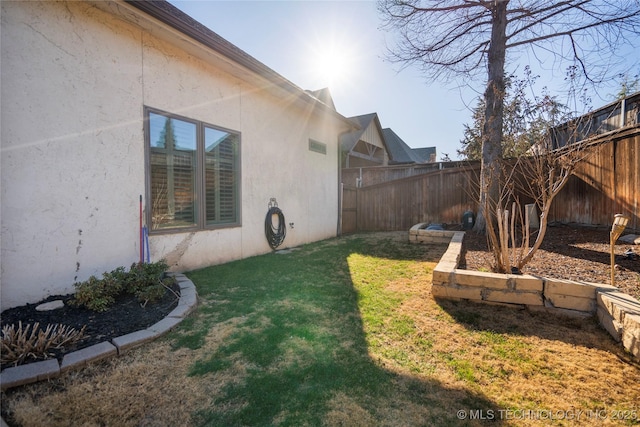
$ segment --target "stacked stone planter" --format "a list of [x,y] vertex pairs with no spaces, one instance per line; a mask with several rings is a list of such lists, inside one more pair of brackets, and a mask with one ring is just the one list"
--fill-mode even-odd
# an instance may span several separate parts
[[640,360],[640,301],[622,292],[610,285],[540,277],[528,275],[501,274],[458,269],[462,247],[464,231],[434,231],[425,229],[426,224],[416,224],[409,232],[409,242],[426,244],[449,242],[448,248],[433,272],[432,295],[437,298],[474,301],[482,303],[495,304],[574,317],[589,317],[596,316],[604,329],[608,331],[617,342],[621,342],[625,349]]

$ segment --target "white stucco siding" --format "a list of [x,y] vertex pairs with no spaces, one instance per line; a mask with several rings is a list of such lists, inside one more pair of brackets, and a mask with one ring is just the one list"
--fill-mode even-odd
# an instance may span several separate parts
[[[269,103],[264,104],[266,121],[262,123],[257,123],[258,127],[247,126],[247,115],[243,115],[243,140],[259,142],[263,149],[257,150],[245,145],[243,153],[244,172],[252,175],[250,180],[243,178],[243,183],[252,196],[244,199],[246,209],[244,227],[248,229],[246,221],[251,220],[250,235],[259,235],[264,242],[264,222],[269,199],[274,196],[285,217],[287,228],[287,237],[283,245],[290,247],[336,235],[337,225],[338,180],[337,135],[334,123],[324,121],[307,109],[296,108],[290,101],[281,102],[281,110],[269,111]],[[308,148],[309,137],[327,144],[327,155],[310,152]],[[256,109],[263,100],[251,100],[251,105]],[[246,232],[242,234],[245,239],[249,238]],[[243,96],[243,105],[248,103]]]
[[81,280],[116,266],[129,264],[137,251],[135,239],[139,182],[144,179],[144,169],[130,161],[143,155],[142,130],[137,119],[140,115],[140,67],[131,66],[131,59],[139,55],[139,35],[129,27],[84,4],[63,5],[50,2],[2,2],[2,59],[1,66],[2,128],[1,133],[2,221],[2,308],[33,301],[43,296],[71,291],[75,280]]
[[[252,86],[231,76],[161,40],[145,35],[144,42],[144,95],[145,105],[239,132],[241,136],[241,227],[150,236],[151,254],[157,259],[164,258],[177,269],[188,270],[263,253],[270,251],[264,232],[264,223],[270,199],[275,197],[285,216],[287,224],[294,222],[283,245],[289,247],[309,242],[312,235],[317,240],[335,235],[337,224],[337,125],[337,120],[320,121],[310,106],[301,107],[294,97],[277,97],[260,87]],[[320,133],[328,142],[328,153],[309,163],[308,142],[310,133]],[[318,183],[332,188],[331,193],[312,191],[310,187],[317,187]],[[320,209],[326,205],[334,212],[321,214]]]
[[240,81],[197,58],[183,52],[171,45],[146,33],[143,38],[142,57],[143,83],[143,99],[144,105],[215,125],[238,131],[241,125]]
[[[114,8],[136,18],[128,22],[100,8],[81,2],[2,2],[1,139],[1,300],[2,309],[39,300],[48,295],[73,292],[73,283],[121,266],[129,266],[139,258],[139,195],[145,196],[144,105],[239,132],[241,136],[241,226],[149,236],[152,260],[166,258],[175,270],[185,271],[271,251],[264,236],[264,222],[270,197],[275,197],[286,218],[288,232],[283,248],[335,236],[338,213],[338,135],[347,125],[335,115],[320,114],[310,106],[279,90],[266,90],[265,79],[246,80],[246,69],[235,75],[217,68],[218,55],[203,51],[201,56],[186,52],[172,43],[176,30],[167,30],[142,16],[130,6],[120,3]],[[308,151],[309,137],[328,145],[326,155]],[[136,23],[144,21],[145,27],[156,26],[153,35]]]
[[[336,189],[338,188],[338,177],[336,172],[335,179],[309,179],[307,185],[307,191],[314,196],[308,199],[308,204],[307,209],[314,223],[303,223],[307,227],[308,233],[306,237],[310,241],[316,241],[329,237],[326,233],[327,229],[333,231],[337,229],[338,223],[338,209],[334,209],[333,206],[338,203],[339,193]],[[328,145],[327,149],[336,152],[329,152],[325,155],[307,150],[306,154],[308,169],[308,175],[312,177],[322,175],[331,176],[330,168],[332,163],[338,164],[337,151],[333,146]],[[326,140],[321,137],[320,136],[312,139],[325,143]]]

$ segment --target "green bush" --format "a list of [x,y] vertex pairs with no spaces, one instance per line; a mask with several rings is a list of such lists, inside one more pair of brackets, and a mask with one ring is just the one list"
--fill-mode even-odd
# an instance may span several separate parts
[[99,279],[92,275],[88,280],[75,284],[76,290],[74,298],[71,302],[72,305],[80,306],[84,306],[89,309],[101,312],[107,310],[109,306],[115,302],[115,298],[122,292],[123,286],[122,280],[117,280],[117,277],[121,277],[119,272],[124,272],[124,268],[120,267],[110,273],[103,273],[103,279]]
[[158,262],[146,264],[134,263],[128,272],[121,266],[110,272],[105,272],[101,280],[92,275],[87,281],[75,283],[76,292],[71,304],[78,306],[82,306],[95,311],[106,311],[119,295],[128,294],[135,296],[137,300],[145,305],[149,302],[155,302],[162,298],[165,292],[175,283],[175,279],[165,275],[168,265],[162,260]]
[[154,302],[162,298],[167,288],[175,283],[174,277],[166,277],[165,273],[169,266],[162,260],[156,263],[140,264],[133,264],[130,269],[129,276],[126,283],[126,292],[135,296],[140,303]]

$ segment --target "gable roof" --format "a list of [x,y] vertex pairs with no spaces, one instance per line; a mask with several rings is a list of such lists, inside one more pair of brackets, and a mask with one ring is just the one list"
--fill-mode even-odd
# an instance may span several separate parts
[[428,163],[432,161],[432,156],[436,155],[436,147],[426,147],[413,149],[406,144],[392,129],[388,128],[382,129],[380,123],[377,113],[372,113],[348,118],[360,128],[357,130],[340,135],[340,141],[341,147],[344,152],[350,152],[360,140],[372,123],[376,126],[382,138],[382,142],[388,155],[390,164],[423,163]]
[[389,128],[385,128],[383,131],[384,138],[386,143],[391,163],[414,163],[419,161],[409,147],[394,131]]
[[436,147],[423,147],[421,148],[414,148],[410,149],[418,156],[418,158],[422,159],[422,162],[431,162],[432,160],[432,156],[434,159],[437,154]]
[[331,94],[328,87],[317,90],[307,90],[307,92],[320,101],[334,110],[336,110]]
[[[371,123],[374,121],[382,136],[382,132],[380,123],[376,113],[367,114],[348,118],[359,127],[359,129],[351,132],[346,133],[340,136],[340,143],[343,151],[351,151],[361,138]],[[383,141],[384,143],[384,136]]]
[[390,128],[385,128],[383,131],[385,142],[390,158],[390,163],[426,163],[431,161],[431,154],[435,155],[436,151],[436,147],[431,147],[412,149]]

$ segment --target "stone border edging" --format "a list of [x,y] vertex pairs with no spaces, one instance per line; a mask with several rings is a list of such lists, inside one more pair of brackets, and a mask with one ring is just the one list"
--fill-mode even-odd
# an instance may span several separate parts
[[449,243],[447,250],[433,271],[432,288],[432,296],[439,298],[458,300],[467,300],[480,303],[500,305],[573,317],[590,317],[597,316],[599,323],[610,335],[635,357],[640,359],[640,301],[610,285],[525,275],[501,274],[458,269],[464,235],[464,231],[443,231],[425,230],[426,223],[413,225],[409,232],[409,242],[414,243]]
[[88,364],[110,357],[122,355],[127,351],[159,337],[167,333],[177,325],[197,307],[197,294],[194,283],[181,273],[169,273],[174,276],[180,288],[180,298],[177,305],[165,318],[145,329],[114,338],[110,342],[107,341],[64,355],[63,360],[59,363],[57,359],[51,359],[4,369],[0,373],[0,388],[4,390],[14,387],[57,377],[61,374],[68,371],[82,368]]

